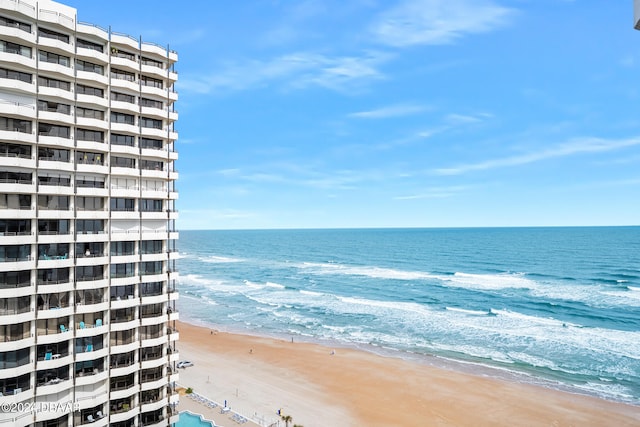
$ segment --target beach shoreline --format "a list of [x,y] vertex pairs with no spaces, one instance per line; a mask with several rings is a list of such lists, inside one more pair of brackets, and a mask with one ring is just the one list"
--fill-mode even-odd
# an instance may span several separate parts
[[195,366],[180,371],[180,384],[221,403],[227,399],[233,409],[265,425],[279,420],[277,410],[292,416],[293,422],[309,427],[325,425],[358,426],[412,426],[521,425],[592,426],[609,425],[630,426],[640,424],[640,407],[522,382],[509,378],[498,378],[471,365],[463,369],[456,369],[457,364],[442,366],[422,358],[394,357],[394,353],[383,354],[345,345],[328,346],[299,337],[293,339],[220,331],[216,326],[182,320],[179,325],[180,337],[179,345],[180,359],[193,361]]

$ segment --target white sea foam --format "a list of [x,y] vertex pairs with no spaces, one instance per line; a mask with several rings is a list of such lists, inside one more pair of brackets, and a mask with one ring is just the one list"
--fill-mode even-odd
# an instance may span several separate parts
[[457,272],[452,276],[439,276],[439,278],[453,286],[473,289],[496,290],[512,288],[518,288],[531,289],[537,286],[535,281],[525,278],[523,273],[481,274],[474,274]]
[[218,284],[221,282],[214,280],[195,274],[188,274],[186,275],[181,275],[179,280],[182,285],[211,285]]
[[285,287],[284,285],[272,282],[266,282],[265,287],[272,288],[281,289],[285,289]]
[[494,314],[511,318],[515,319],[524,324],[533,325],[542,325],[560,327],[575,326],[579,326],[574,324],[569,324],[556,319],[550,318],[546,318],[535,316],[531,316],[516,312],[508,310],[493,309],[489,310]]
[[627,289],[631,291],[640,292],[640,287],[628,286],[627,285]]
[[311,274],[335,274],[361,276],[383,279],[410,280],[416,280],[437,277],[428,273],[416,271],[407,271],[371,266],[350,266],[342,264],[330,263],[307,263],[298,264],[298,268],[310,270]]
[[446,310],[471,315],[481,316],[490,314],[491,313],[487,311],[471,310],[453,307],[447,307],[449,306],[445,307]]
[[239,258],[227,257],[223,256],[219,256],[211,255],[211,256],[204,258],[199,259],[203,262],[208,263],[220,264],[218,263],[232,263],[243,262],[246,260]]
[[315,296],[322,296],[326,294],[324,294],[319,292],[304,290],[299,290],[299,293],[304,295]]

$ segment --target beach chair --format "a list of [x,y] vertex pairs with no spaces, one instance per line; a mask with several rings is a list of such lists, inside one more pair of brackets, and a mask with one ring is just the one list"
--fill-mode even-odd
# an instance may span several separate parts
[[85,329],[85,324],[82,320],[79,324],[80,329]]
[[65,326],[64,325],[60,325],[60,332],[67,332],[67,330]]
[[100,411],[97,411],[96,417],[98,418],[96,419],[100,419],[104,417],[106,415],[102,415],[104,414]]
[[90,414],[88,415],[87,416],[87,421],[90,423],[92,423],[96,421],[93,417],[94,416]]
[[98,327],[102,326],[102,319],[96,319],[96,327]]
[[45,352],[44,360],[51,360],[52,358],[52,352],[47,352],[46,354]]

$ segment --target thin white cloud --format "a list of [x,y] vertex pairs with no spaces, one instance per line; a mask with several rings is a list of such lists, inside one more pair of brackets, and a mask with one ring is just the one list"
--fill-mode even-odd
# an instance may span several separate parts
[[612,151],[633,146],[640,145],[640,138],[634,138],[618,140],[611,140],[596,138],[584,138],[575,140],[537,152],[533,152],[515,156],[489,160],[482,162],[475,163],[446,168],[435,169],[431,172],[438,175],[458,175],[475,171],[486,170],[504,167],[509,167],[522,165],[553,158],[564,157],[577,154],[592,153]]
[[378,67],[389,60],[390,55],[382,52],[366,52],[358,56],[330,56],[307,52],[301,52],[281,56],[268,60],[250,60],[229,64],[225,67],[200,76],[184,76],[180,84],[180,89],[200,93],[209,93],[221,91],[239,91],[258,88],[267,84],[280,83],[285,87],[301,89],[313,86],[318,86],[337,91],[351,91],[374,80],[380,79],[384,77]]
[[452,43],[466,34],[473,34],[487,32],[503,26],[507,23],[516,12],[512,9],[504,7],[490,0],[406,0],[399,5],[383,13],[374,25],[372,31],[379,42],[390,46],[401,47],[416,45],[435,45]]
[[423,105],[411,104],[397,104],[377,109],[352,113],[348,115],[349,117],[369,119],[380,119],[418,114],[425,111],[429,108]]
[[445,117],[445,121],[452,124],[462,124],[477,123],[482,121],[481,117],[470,115],[454,114],[450,114]]
[[454,196],[461,192],[466,191],[471,187],[468,186],[449,186],[445,187],[434,187],[426,189],[426,191],[416,194],[411,195],[399,196],[392,198],[395,200],[412,200],[425,199],[442,198],[446,198]]

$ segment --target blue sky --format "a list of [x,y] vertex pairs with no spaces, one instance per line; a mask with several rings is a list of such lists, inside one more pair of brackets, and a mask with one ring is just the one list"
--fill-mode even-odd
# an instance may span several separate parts
[[271,0],[162,2],[149,0],[94,2],[76,0],[63,2],[77,8],[79,19],[166,45],[178,51],[179,171],[179,229],[371,227],[437,227],[584,225],[628,225],[640,223],[640,31],[633,30],[632,1],[569,0],[325,0]]

